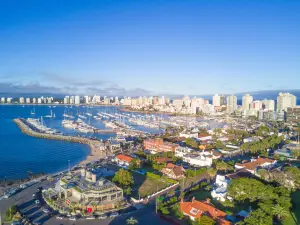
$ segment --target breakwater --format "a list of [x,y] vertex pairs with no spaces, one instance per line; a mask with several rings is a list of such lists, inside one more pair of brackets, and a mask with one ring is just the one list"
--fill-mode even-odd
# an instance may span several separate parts
[[84,144],[86,144],[90,146],[95,146],[103,144],[100,141],[87,138],[78,136],[73,136],[57,134],[53,134],[43,133],[35,131],[32,129],[27,125],[25,120],[21,118],[20,118],[12,120],[18,125],[18,126],[22,132],[30,136],[47,139],[58,140],[66,141],[70,142],[74,142]]

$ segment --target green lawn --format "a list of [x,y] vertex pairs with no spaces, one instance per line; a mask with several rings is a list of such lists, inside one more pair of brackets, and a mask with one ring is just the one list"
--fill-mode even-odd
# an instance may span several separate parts
[[291,211],[291,216],[285,219],[282,223],[284,225],[299,225],[300,223],[300,191],[297,191],[292,194],[292,199],[293,207]]

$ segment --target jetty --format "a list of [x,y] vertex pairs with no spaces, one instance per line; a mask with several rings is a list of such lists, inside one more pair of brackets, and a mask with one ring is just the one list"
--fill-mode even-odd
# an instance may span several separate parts
[[49,139],[56,140],[60,140],[64,141],[73,142],[90,145],[91,146],[98,146],[104,144],[98,140],[96,140],[84,137],[78,136],[72,136],[60,134],[56,134],[44,133],[33,130],[29,125],[28,127],[26,120],[21,118],[20,118],[12,120],[16,123],[23,133],[27,134],[27,135],[39,138]]

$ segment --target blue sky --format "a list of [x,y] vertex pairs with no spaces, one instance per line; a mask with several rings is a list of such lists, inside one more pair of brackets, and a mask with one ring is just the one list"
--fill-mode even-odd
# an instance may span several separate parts
[[151,94],[181,94],[198,95],[214,93],[231,93],[249,91],[280,89],[299,89],[300,77],[300,1],[271,1],[263,0],[239,1],[163,0],[127,0],[86,1],[73,0],[11,1],[0,1],[0,91],[37,91],[90,93],[128,95]]

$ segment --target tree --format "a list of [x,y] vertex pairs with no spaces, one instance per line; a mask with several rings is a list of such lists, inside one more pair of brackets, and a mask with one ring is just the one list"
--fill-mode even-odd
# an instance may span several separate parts
[[273,223],[272,216],[269,215],[261,209],[257,209],[257,210],[251,212],[249,216],[242,223],[242,225],[272,225]]
[[121,169],[117,172],[116,172],[115,176],[114,176],[112,181],[118,183],[123,189],[126,188],[130,187],[134,182],[133,176],[132,175],[129,171],[122,169]]
[[126,224],[129,225],[134,225],[139,223],[137,219],[133,217],[130,217],[130,218],[126,220]]
[[6,214],[7,219],[11,220],[15,214],[16,214],[18,210],[16,205],[14,205],[10,207],[7,209],[5,216]]
[[219,171],[223,171],[227,172],[227,170],[233,170],[233,167],[225,162],[223,161],[217,161],[216,164],[216,166],[215,166],[218,172]]
[[280,220],[281,220],[289,216],[289,211],[286,211],[288,210],[284,207],[278,204],[277,204],[271,208],[272,212],[273,215],[275,216]]
[[213,219],[205,215],[202,215],[199,220],[198,223],[200,225],[215,225],[216,223]]

